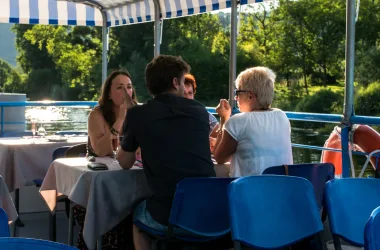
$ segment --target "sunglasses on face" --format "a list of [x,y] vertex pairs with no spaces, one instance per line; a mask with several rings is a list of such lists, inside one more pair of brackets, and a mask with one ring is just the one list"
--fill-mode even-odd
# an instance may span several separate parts
[[248,93],[252,91],[245,90],[241,90],[235,89],[234,92],[235,97],[239,97],[237,96],[241,93]]

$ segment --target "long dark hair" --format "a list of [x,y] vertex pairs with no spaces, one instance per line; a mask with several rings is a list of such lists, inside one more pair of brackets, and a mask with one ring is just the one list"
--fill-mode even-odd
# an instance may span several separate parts
[[[113,125],[116,120],[115,114],[114,114],[112,109],[113,105],[113,101],[110,98],[110,92],[113,79],[119,75],[123,75],[129,77],[131,80],[131,76],[130,73],[126,70],[115,70],[110,73],[103,85],[102,88],[100,97],[98,101],[98,105],[96,108],[100,110],[103,116],[107,123],[110,127]],[[133,101],[137,104],[137,99],[134,87],[133,89],[132,96]]]

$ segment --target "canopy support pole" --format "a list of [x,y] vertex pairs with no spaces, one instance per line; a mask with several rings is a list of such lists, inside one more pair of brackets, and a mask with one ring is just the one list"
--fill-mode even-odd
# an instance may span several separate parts
[[160,9],[159,0],[154,0],[155,21],[154,24],[154,57],[157,57],[159,54],[160,56],[161,32],[161,26]]
[[107,66],[108,60],[107,56],[108,52],[108,45],[109,41],[108,36],[107,17],[107,15],[105,11],[103,10],[101,10],[103,20],[102,33],[102,82],[104,83],[107,77]]
[[349,142],[348,137],[349,129],[351,126],[351,118],[354,113],[354,74],[355,52],[355,25],[356,11],[355,0],[346,0],[346,51],[345,58],[346,60],[345,77],[344,109],[342,125],[342,141],[341,139],[342,147],[342,171],[343,177],[349,177],[351,164],[349,154]]
[[232,108],[233,110],[235,106],[234,93],[236,74],[236,65],[237,43],[237,0],[231,0],[231,23],[230,44],[230,48],[229,69],[229,102]]

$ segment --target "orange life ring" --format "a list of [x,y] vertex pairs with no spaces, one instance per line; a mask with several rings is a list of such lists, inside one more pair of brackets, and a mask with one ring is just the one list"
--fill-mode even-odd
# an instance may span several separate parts
[[[375,150],[380,150],[380,135],[377,131],[370,127],[366,125],[356,125],[353,130],[353,142],[355,146],[355,150],[370,153]],[[341,152],[336,152],[332,151],[324,150],[321,156],[321,162],[326,163],[333,163],[335,167],[335,175],[342,175],[342,159]],[[323,146],[327,148],[341,149],[341,139],[340,135],[341,129],[336,126]],[[376,163],[376,157],[371,157],[371,163],[374,168]]]

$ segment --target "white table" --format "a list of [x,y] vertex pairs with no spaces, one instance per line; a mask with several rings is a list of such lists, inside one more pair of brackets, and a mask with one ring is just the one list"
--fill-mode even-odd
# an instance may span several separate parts
[[[58,197],[63,195],[67,196],[73,202],[86,208],[86,213],[83,231],[83,237],[89,249],[95,249],[97,240],[104,234],[117,225],[128,216],[139,203],[151,195],[143,169],[135,166],[129,170],[122,170],[118,163],[113,163],[113,159],[106,157],[97,157],[95,162],[101,162],[107,164],[109,170],[103,171],[93,171],[87,168],[88,160],[84,158],[64,158],[55,160],[50,166],[40,190],[40,193],[46,202],[50,210],[54,213]],[[215,169],[218,177],[228,177],[229,170],[228,165],[215,165]]]
[[18,215],[16,210],[12,199],[10,195],[6,184],[2,176],[0,176],[0,208],[3,208],[7,214],[9,223],[15,222],[18,216]]
[[83,237],[89,249],[95,249],[97,240],[127,217],[140,202],[151,195],[144,172],[140,167],[134,167],[129,170],[124,170],[120,168],[119,164],[113,163],[113,159],[105,157],[106,158],[96,158],[96,161],[106,163],[110,170],[102,171],[92,171],[87,168],[87,158],[66,158],[58,159],[52,163],[41,187],[40,192],[52,212],[54,212],[56,204],[57,198],[62,195],[66,195],[73,202],[86,208],[86,213],[83,231]]
[[44,179],[44,178],[52,160],[52,154],[56,148],[64,146],[69,146],[87,142],[87,136],[82,136],[78,137],[71,137],[65,142],[50,142],[43,138],[36,138],[33,144],[33,139],[13,138],[4,138],[0,139],[0,174],[4,179],[10,192],[14,191],[14,190],[25,186],[34,185],[33,180],[38,179]]

